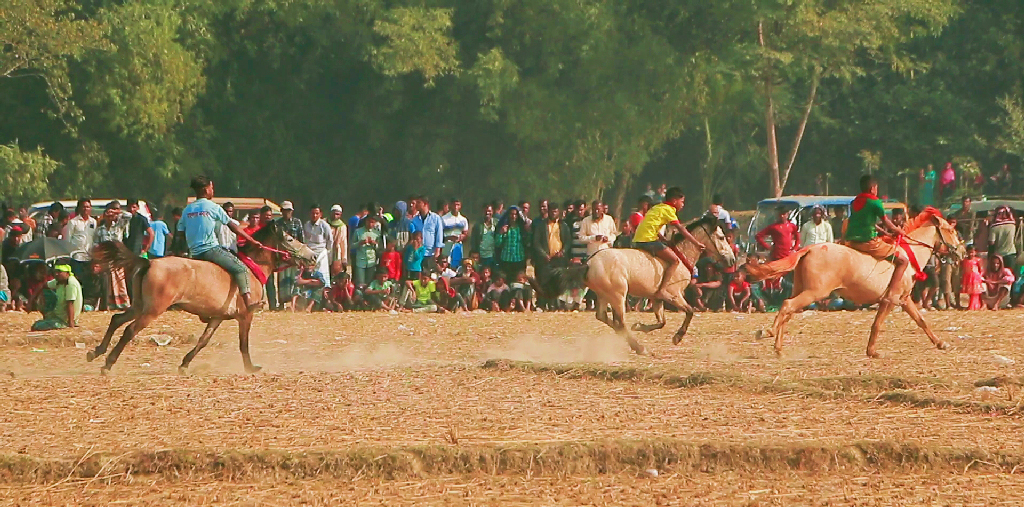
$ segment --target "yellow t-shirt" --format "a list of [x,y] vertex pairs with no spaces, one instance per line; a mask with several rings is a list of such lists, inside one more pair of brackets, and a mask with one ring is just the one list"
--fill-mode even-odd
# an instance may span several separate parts
[[562,242],[560,234],[560,223],[557,221],[553,223],[549,222],[547,225],[548,229],[548,250],[550,254],[562,251]]
[[659,232],[664,226],[678,221],[677,210],[669,205],[664,203],[660,203],[649,209],[642,221],[637,227],[633,240],[635,242],[651,242],[659,240]]

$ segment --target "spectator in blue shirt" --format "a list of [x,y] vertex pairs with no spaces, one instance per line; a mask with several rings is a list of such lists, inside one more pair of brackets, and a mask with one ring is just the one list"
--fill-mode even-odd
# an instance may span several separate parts
[[[153,232],[152,242],[150,244],[148,252],[150,258],[160,258],[166,256],[166,249],[167,241],[170,231],[166,223],[162,220],[155,220],[149,224]],[[156,216],[155,210],[151,207],[151,212]]]
[[443,231],[443,221],[439,215],[430,211],[429,200],[426,196],[419,196],[417,199],[419,214],[414,218],[413,223],[422,226],[418,228],[422,231],[423,243],[427,253],[423,267],[432,271],[436,271],[436,258],[440,256],[442,248],[444,244]]

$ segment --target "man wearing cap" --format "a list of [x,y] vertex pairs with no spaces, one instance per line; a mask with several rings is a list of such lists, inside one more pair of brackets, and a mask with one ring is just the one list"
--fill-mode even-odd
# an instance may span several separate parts
[[60,264],[54,267],[55,278],[46,283],[46,291],[40,291],[37,308],[42,308],[43,319],[36,322],[31,327],[31,331],[43,331],[73,327],[77,327],[83,304],[82,286],[73,274],[70,266],[66,264]]
[[347,269],[348,261],[348,239],[347,224],[343,217],[343,207],[339,204],[334,204],[331,208],[331,215],[328,224],[331,228],[333,236],[333,240],[330,251],[330,269],[332,278]]
[[812,215],[812,219],[804,223],[801,229],[799,237],[802,241],[801,247],[817,244],[834,242],[834,235],[832,227],[829,221],[825,220],[826,214],[825,209],[819,205],[813,207]]

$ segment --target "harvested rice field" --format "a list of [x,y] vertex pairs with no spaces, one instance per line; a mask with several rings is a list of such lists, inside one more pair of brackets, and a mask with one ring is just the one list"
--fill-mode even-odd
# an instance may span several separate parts
[[[166,313],[127,348],[109,376],[99,376],[101,361],[85,362],[85,352],[99,342],[111,314],[86,314],[83,329],[29,333],[30,316],[0,313],[0,493],[0,503],[20,505],[780,505],[1016,505],[1024,477],[1024,427],[1020,337],[1024,311],[997,312],[930,312],[925,317],[952,349],[939,352],[904,314],[892,314],[878,345],[885,357],[871,361],[863,355],[873,312],[805,313],[792,319],[783,358],[753,332],[771,323],[772,315],[699,314],[682,344],[673,347],[669,338],[683,318],[670,314],[668,329],[638,336],[654,355],[639,357],[589,313],[516,315],[260,314],[254,321],[251,352],[262,373],[243,374],[235,325],[226,322],[182,377],[176,368],[204,327],[194,316]],[[650,315],[629,314],[626,320],[654,320]]]

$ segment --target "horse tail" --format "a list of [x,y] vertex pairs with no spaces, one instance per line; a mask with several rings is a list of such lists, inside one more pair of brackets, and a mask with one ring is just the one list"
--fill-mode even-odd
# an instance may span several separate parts
[[809,248],[804,248],[781,259],[763,264],[747,264],[745,268],[751,281],[758,281],[766,279],[774,278],[794,270],[800,260],[809,252]]
[[[96,245],[92,252],[92,259],[102,266],[112,269],[123,269],[128,276],[136,279],[140,282],[150,268],[150,260],[136,255],[122,243],[117,241],[105,241]],[[136,283],[133,287],[137,290],[141,288],[141,283]]]
[[551,296],[556,296],[561,294],[570,289],[585,287],[589,267],[586,263],[580,265],[563,268],[556,268],[552,269],[544,284],[545,292]]

